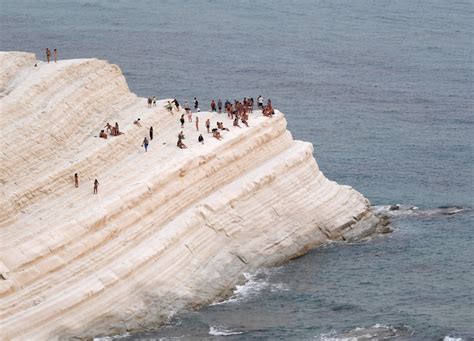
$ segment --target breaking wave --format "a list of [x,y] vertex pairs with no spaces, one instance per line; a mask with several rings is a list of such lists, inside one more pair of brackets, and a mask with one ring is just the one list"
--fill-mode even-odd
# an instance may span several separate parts
[[210,305],[217,305],[224,304],[241,302],[256,296],[264,290],[268,290],[272,292],[283,291],[289,290],[286,284],[280,283],[270,283],[269,278],[270,272],[276,269],[261,269],[253,273],[242,273],[245,278],[245,282],[241,285],[237,285],[232,294],[231,297],[223,301],[217,302]]
[[243,334],[243,332],[240,332],[228,330],[223,327],[211,326],[209,331],[209,335],[218,336],[226,336]]
[[404,325],[398,326],[385,325],[379,324],[374,324],[376,325],[365,327],[357,327],[346,332],[338,333],[334,330],[326,334],[322,334],[318,337],[316,339],[320,341],[355,341],[374,340],[372,339],[381,340],[386,340],[391,339],[395,337],[402,337],[411,336],[413,333],[413,329],[409,326]]
[[440,206],[435,208],[427,209],[420,209],[419,207],[411,205],[406,205],[397,204],[393,205],[387,205],[373,206],[372,209],[375,214],[382,214],[395,217],[406,216],[428,217],[431,216],[448,216],[460,213],[471,210],[471,207],[461,206]]

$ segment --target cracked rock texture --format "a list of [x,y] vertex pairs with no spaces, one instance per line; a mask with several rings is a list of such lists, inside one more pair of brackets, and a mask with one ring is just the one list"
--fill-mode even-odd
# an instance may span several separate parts
[[[250,115],[250,127],[232,128],[220,142],[205,134],[204,122],[209,116],[213,127],[218,119],[231,128],[231,121],[223,114],[200,112],[201,131],[206,139],[204,146],[198,143],[194,123],[185,125],[187,150],[176,148],[180,112],[171,114],[163,107],[167,100],[158,101],[157,107],[147,108],[146,100],[130,92],[119,67],[97,59],[66,60],[49,64],[38,61],[33,54],[18,52],[1,52],[0,57],[0,129],[0,206],[0,327],[2,339],[61,339],[116,334],[155,326],[180,309],[200,306],[225,296],[241,278],[241,274],[262,266],[271,266],[301,255],[316,246],[332,240],[353,239],[373,232],[378,220],[371,212],[369,202],[357,191],[329,180],[318,169],[311,144],[293,140],[283,114],[277,111],[273,118],[263,117],[259,111]],[[119,124],[124,135],[104,139],[96,137],[107,122]],[[140,146],[150,126],[154,126],[154,137],[146,154]],[[99,179],[99,195],[92,195],[92,181]],[[76,189],[73,184],[73,175],[79,172],[80,186]],[[137,116],[141,118],[143,128],[132,124]]]

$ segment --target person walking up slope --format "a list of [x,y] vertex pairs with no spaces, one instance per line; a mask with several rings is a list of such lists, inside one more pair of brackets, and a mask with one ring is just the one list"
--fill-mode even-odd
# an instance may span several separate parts
[[147,151],[147,147],[148,149],[149,142],[147,138],[148,137],[145,137],[142,144],[142,148],[143,146],[145,150],[146,153]]

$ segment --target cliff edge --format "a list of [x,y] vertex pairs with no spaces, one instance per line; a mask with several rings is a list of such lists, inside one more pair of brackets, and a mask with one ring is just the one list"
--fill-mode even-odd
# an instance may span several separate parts
[[[18,52],[1,52],[0,57],[0,129],[0,206],[0,328],[3,339],[57,339],[121,333],[154,325],[182,308],[210,303],[233,288],[242,274],[258,267],[274,265],[303,254],[313,247],[332,240],[341,240],[372,233],[378,220],[371,212],[368,200],[349,186],[342,186],[324,177],[314,160],[312,144],[294,140],[287,129],[284,115],[278,111],[269,119],[257,111],[250,115],[249,127],[232,128],[218,141],[205,132],[204,121],[210,117],[213,127],[218,119],[231,128],[231,122],[224,114],[202,112],[198,114],[206,144],[198,144],[195,123],[186,123],[184,129],[188,149],[177,149],[176,143],[181,112],[165,110],[166,99],[158,102],[156,107],[148,108],[146,100],[131,93],[119,68],[105,61],[94,59],[66,60],[48,64],[37,60],[33,54]],[[118,122],[124,134],[101,139],[97,135],[107,122]],[[147,154],[140,146],[151,125],[155,130]],[[91,194],[95,177],[99,182],[99,194]],[[79,173],[79,188],[74,188],[73,173]],[[132,124],[137,117],[141,117],[142,127]]]

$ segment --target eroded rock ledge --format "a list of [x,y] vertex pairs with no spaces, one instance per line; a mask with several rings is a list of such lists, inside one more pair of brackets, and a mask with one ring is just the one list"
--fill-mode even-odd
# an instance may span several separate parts
[[[283,114],[279,112],[271,119],[257,113],[251,115],[248,128],[234,128],[218,141],[201,131],[206,139],[205,145],[198,144],[194,123],[185,127],[188,149],[180,150],[175,146],[179,125],[179,113],[170,114],[164,107],[165,99],[155,108],[147,109],[146,100],[131,93],[119,68],[104,61],[93,59],[67,60],[49,64],[37,61],[34,55],[20,52],[0,52],[0,70],[3,76],[0,85],[1,124],[0,267],[1,330],[3,339],[51,339],[122,333],[156,324],[182,308],[210,303],[234,286],[242,273],[263,266],[271,266],[301,255],[316,246],[331,240],[351,239],[373,233],[379,220],[370,211],[369,202],[357,191],[329,180],[318,169],[311,144],[293,140]],[[118,122],[125,134],[105,140],[96,137],[106,122]],[[146,155],[139,146],[150,125],[154,126],[155,136]],[[215,124],[218,114],[199,113],[202,127],[207,116]],[[95,177],[100,181],[99,195],[92,195],[92,182]],[[80,188],[74,188],[71,175],[80,174]],[[144,125],[141,129],[131,123],[139,116]],[[219,119],[232,126],[223,114]]]

